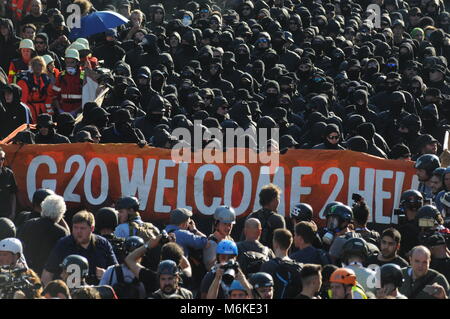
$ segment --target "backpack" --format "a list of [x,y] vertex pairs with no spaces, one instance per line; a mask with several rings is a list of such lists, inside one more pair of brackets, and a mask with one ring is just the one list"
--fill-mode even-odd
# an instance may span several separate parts
[[132,282],[129,283],[125,282],[122,267],[123,266],[119,265],[114,267],[110,277],[110,285],[112,282],[112,278],[114,271],[116,274],[117,282],[112,286],[119,300],[120,299],[140,299],[139,287],[140,283],[138,279],[134,278]]
[[302,268],[301,264],[294,261],[288,260],[283,260],[279,258],[273,259],[277,265],[276,269],[273,274],[274,286],[274,299],[289,299],[293,298],[299,294],[302,289],[302,285],[300,276],[300,272]]
[[129,236],[136,236],[140,237],[146,242],[155,237],[160,234],[159,233],[159,229],[156,227],[151,223],[145,222],[140,224],[136,222],[132,221],[133,222],[129,222]]
[[321,249],[317,249],[318,256],[320,260],[321,265],[324,266],[330,264],[332,264],[332,262],[329,255],[325,250]]
[[267,254],[268,253],[267,249],[264,250],[266,251],[262,253],[253,251],[247,251],[241,254],[238,259],[239,264],[244,274],[247,275],[255,273],[260,271],[261,265],[270,260]]

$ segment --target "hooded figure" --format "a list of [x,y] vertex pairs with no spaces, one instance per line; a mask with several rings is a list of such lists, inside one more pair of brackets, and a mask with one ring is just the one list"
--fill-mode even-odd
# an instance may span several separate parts
[[135,120],[135,127],[141,131],[144,135],[145,139],[149,142],[154,134],[154,130],[157,125],[162,124],[168,122],[168,121],[164,116],[166,110],[165,107],[165,99],[159,95],[156,95],[151,98],[149,105],[147,107],[147,115],[140,117]]
[[419,116],[414,114],[410,114],[402,119],[400,122],[399,132],[401,133],[402,143],[408,146],[414,155],[417,153],[417,140],[420,135],[419,133],[422,127],[422,122]]
[[367,142],[362,136],[356,135],[346,141],[346,143],[345,143],[348,150],[367,153],[368,149],[368,145]]
[[231,83],[232,83],[235,88],[238,87],[241,77],[244,73],[240,70],[236,69],[237,62],[236,62],[234,53],[229,51],[225,51],[227,52],[224,52],[222,58],[223,74],[223,78]]
[[369,154],[387,159],[387,155],[376,145],[374,141],[375,131],[375,127],[372,123],[366,122],[368,123],[363,123],[358,126],[357,129],[357,133],[361,136],[366,140],[368,146],[367,153]]
[[235,66],[240,70],[245,71],[247,66],[250,62],[250,50],[247,44],[240,44],[235,53],[237,65]]
[[113,113],[115,120],[111,127],[107,128],[102,132],[101,143],[137,143],[141,145],[145,145],[145,139],[142,133],[139,129],[133,127],[133,119],[129,111],[125,109],[120,109]]
[[138,69],[135,77],[137,86],[141,94],[141,104],[143,107],[144,111],[146,111],[146,107],[148,106],[150,101],[152,97],[158,94],[152,87],[152,75],[150,70],[148,66],[143,66]]
[[332,150],[345,150],[345,148],[340,145],[339,145],[341,138],[341,134],[339,128],[336,124],[328,124],[325,128],[321,135],[322,137],[323,143],[314,146],[313,149]]
[[141,44],[142,44],[145,53],[142,55],[142,59],[143,63],[142,65],[147,66],[152,70],[157,66],[160,60],[160,49],[158,45],[158,39],[156,35],[152,34],[147,34],[144,38]]
[[367,120],[375,125],[376,129],[380,127],[379,119],[377,114],[369,108],[368,99],[368,95],[367,91],[361,89],[354,91],[351,96],[351,99],[356,108],[356,113],[362,116]]
[[46,113],[41,113],[37,118],[37,123],[36,127],[39,131],[35,136],[35,144],[57,144],[70,143],[70,140],[66,137],[57,133],[56,134],[55,126],[56,126],[52,119],[52,116]]
[[253,122],[250,109],[248,103],[244,101],[237,101],[239,102],[235,103],[229,113],[232,120],[234,120],[239,126],[245,130],[249,129],[253,131],[254,135],[252,136],[256,136],[256,124]]
[[21,88],[15,84],[8,84],[3,90],[1,94],[0,107],[0,139],[4,139],[6,137],[18,127],[23,124],[30,124],[32,120],[31,116],[31,112],[26,104],[21,102],[21,98],[22,92]]
[[414,52],[413,47],[410,43],[406,42],[405,42],[400,45],[399,50],[399,71],[402,73],[404,70],[408,61],[410,61],[414,60]]
[[299,144],[302,145],[301,148],[306,149],[311,149],[322,142],[322,135],[327,125],[324,121],[318,121],[320,122],[315,122],[311,125],[311,129],[306,132],[306,134],[304,134],[300,140]]
[[275,81],[271,80],[268,80],[265,85],[264,100],[260,107],[263,115],[270,115],[275,107],[277,107],[279,94],[280,94],[280,90],[279,83]]
[[196,46],[196,36],[194,31],[188,30],[183,34],[181,42],[173,56],[175,65],[176,72],[180,72],[180,71],[189,61],[197,59],[198,53]]
[[222,78],[223,68],[222,64],[220,63],[220,59],[213,59],[209,69],[209,75],[208,82],[203,85],[204,88],[220,89],[225,97],[230,100],[233,98],[234,92],[234,88],[232,83]]
[[10,19],[6,19],[2,18],[0,21],[0,27],[5,27],[8,31],[7,36],[0,34],[0,66],[3,70],[7,72],[9,65],[10,61],[14,59],[19,57],[18,52],[19,42],[22,40],[16,36],[15,29],[13,23]]

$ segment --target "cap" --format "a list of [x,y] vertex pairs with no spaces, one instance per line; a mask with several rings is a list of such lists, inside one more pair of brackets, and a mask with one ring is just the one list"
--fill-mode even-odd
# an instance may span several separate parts
[[67,50],[66,50],[65,54],[65,58],[72,58],[79,61],[80,60],[80,56],[79,55],[78,50],[74,49],[69,49]]
[[53,62],[54,62],[54,60],[51,56],[46,54],[46,55],[43,56],[43,58],[46,64],[47,65]]
[[115,29],[109,28],[111,29],[107,29],[105,32],[105,34],[107,37],[110,36],[115,37],[116,39],[117,35],[117,31]]
[[22,254],[23,248],[22,249],[22,244],[20,240],[16,238],[6,238],[0,241],[0,251],[5,251],[10,252],[14,254],[18,254],[18,253]]
[[425,242],[424,242],[426,246],[431,247],[443,245],[447,244],[446,243],[446,241],[443,235],[436,233],[430,236],[431,237],[426,238]]
[[28,39],[24,39],[22,40],[21,40],[19,45],[19,49],[28,49],[35,50],[34,44],[32,40]]
[[170,214],[170,220],[171,224],[176,225],[177,225],[181,224],[189,219],[193,214],[191,211],[185,208],[177,208],[173,210],[172,210]]
[[43,113],[39,115],[37,119],[37,127],[49,127],[54,126],[54,123],[51,115],[46,113]]

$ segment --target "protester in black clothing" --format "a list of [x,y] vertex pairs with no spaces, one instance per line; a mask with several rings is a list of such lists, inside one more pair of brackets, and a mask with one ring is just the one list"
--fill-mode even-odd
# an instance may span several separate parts
[[19,57],[18,51],[19,43],[21,40],[16,34],[13,22],[9,19],[2,18],[0,21],[0,66],[3,70],[7,72],[10,62],[14,59]]
[[38,116],[37,123],[37,127],[39,131],[35,137],[35,144],[57,144],[70,143],[70,140],[66,137],[60,134],[56,133],[55,124],[52,119],[52,116],[46,113],[43,113]]
[[324,132],[322,134],[323,140],[324,142],[313,147],[313,149],[339,150],[344,150],[345,148],[340,145],[339,144],[339,143],[341,139],[341,134],[339,128],[336,124],[328,124],[325,128]]
[[6,153],[0,147],[0,202],[1,208],[0,213],[0,217],[6,217],[10,219],[10,220],[14,220],[16,213],[16,198],[17,186],[14,173],[12,170],[5,166],[6,157]]
[[96,233],[107,239],[110,243],[113,248],[115,254],[119,263],[122,264],[126,256],[124,249],[124,245],[125,239],[115,236],[114,231],[118,224],[118,211],[113,208],[105,207],[99,209],[95,215]]
[[21,102],[22,89],[18,85],[14,84],[9,84],[3,89],[3,93],[0,100],[0,138],[5,138],[22,124],[28,124],[32,121],[31,117],[31,113],[27,105]]

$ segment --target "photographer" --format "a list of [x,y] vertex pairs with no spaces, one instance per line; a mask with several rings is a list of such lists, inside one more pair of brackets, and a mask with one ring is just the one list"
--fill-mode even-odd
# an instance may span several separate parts
[[[205,275],[201,285],[202,299],[226,299],[226,295],[230,294],[230,289],[234,279],[240,282],[247,292],[248,296],[251,296],[252,290],[251,286],[248,282],[239,266],[236,262],[236,258],[238,254],[238,250],[236,244],[233,242],[228,240],[224,240],[219,243],[216,250],[218,263],[216,265],[212,270]],[[206,297],[205,294],[206,288],[208,287]]]
[[176,237],[176,243],[182,247],[184,252],[184,256],[189,257],[189,248],[196,249],[202,249],[208,247],[208,240],[207,236],[200,232],[196,227],[195,222],[191,219],[192,215],[193,215],[191,211],[185,208],[178,208],[171,211],[170,216],[170,224],[165,228],[166,232],[170,233],[174,233]]
[[[369,209],[367,205],[364,200],[361,196],[360,199],[356,201],[352,208],[353,214],[353,218],[354,228],[356,233],[360,233],[363,239],[373,244],[377,245],[380,237],[380,235],[378,232],[368,229],[367,225],[369,216],[370,214]],[[356,195],[358,194],[353,194]]]
[[430,249],[431,255],[431,259],[430,268],[435,270],[439,272],[446,277],[446,278],[450,283],[450,252],[446,245],[446,241],[445,237],[441,234],[436,233],[426,239],[425,245]]
[[152,294],[152,299],[168,299],[173,297],[174,295],[182,298],[183,299],[193,299],[192,292],[186,289],[179,286],[180,282],[180,271],[178,265],[174,261],[170,260],[164,260],[159,263],[157,274],[159,281],[159,289]]
[[400,250],[399,254],[403,257],[413,247],[418,244],[417,239],[419,234],[419,230],[417,224],[415,220],[417,212],[423,205],[423,197],[421,193],[416,190],[411,189],[402,193],[400,201],[400,211],[394,211],[394,214],[398,216],[398,230],[401,235],[401,241]]
[[[139,281],[143,283],[146,289],[147,293],[155,291],[159,286],[158,281],[158,277],[156,272],[141,265],[141,261],[145,254],[151,254],[153,250],[158,248],[162,245],[163,246],[169,242],[174,243],[176,239],[174,233],[168,234],[164,232],[151,239],[144,245],[138,248],[133,251],[125,258],[125,262],[128,267],[134,275]],[[183,270],[190,267],[188,263],[185,258],[181,257],[178,264]],[[163,253],[164,249],[161,249],[161,253]]]
[[11,269],[20,268],[28,268],[23,257],[21,261],[21,258],[23,255],[23,251],[22,244],[19,239],[13,238],[6,238],[0,241],[0,266],[6,266]]

